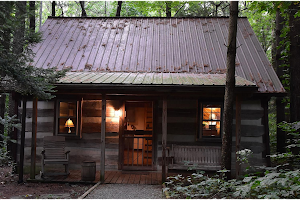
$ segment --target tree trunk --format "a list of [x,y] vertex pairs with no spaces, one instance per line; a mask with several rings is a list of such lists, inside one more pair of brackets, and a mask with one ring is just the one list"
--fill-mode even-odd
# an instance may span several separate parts
[[[224,114],[222,142],[222,154],[221,165],[223,169],[231,170],[231,163],[232,141],[232,136],[233,114],[233,106],[235,94],[234,92],[235,88],[235,68],[236,46],[237,23],[238,13],[238,2],[233,0],[230,4],[230,8],[229,29],[228,37],[227,60],[227,64],[226,81],[224,101]],[[227,173],[227,177],[230,178],[230,173]]]
[[18,27],[15,32],[13,39],[13,50],[14,54],[21,54],[23,51],[24,41],[25,27],[25,23],[26,5],[26,1],[16,1],[16,15],[15,15],[18,20]]
[[39,31],[41,29],[42,23],[42,14],[43,10],[42,5],[43,7],[43,1],[40,1],[40,5],[39,18]]
[[171,1],[167,1],[166,4],[166,17],[171,17],[171,6],[172,2]]
[[[276,12],[276,20],[275,41],[275,54],[274,65],[277,75],[279,78],[281,82],[283,82],[284,68],[284,67],[280,65],[284,64],[282,59],[280,59],[281,57],[281,52],[283,51],[283,47],[277,48],[282,40],[281,36],[280,38],[281,31],[283,28],[283,24],[282,24],[284,20],[282,16],[281,15],[279,7]],[[285,104],[281,101],[283,101],[283,97],[277,97],[276,100],[276,122],[277,124],[285,120]],[[284,131],[277,127],[277,152],[282,153],[286,152],[285,151],[285,147],[286,135]]]
[[122,6],[122,1],[118,1],[117,9],[116,16],[116,17],[120,17],[121,10]]
[[82,13],[81,17],[87,17],[87,15],[85,9],[85,2],[83,1],[79,1],[81,7]]
[[52,17],[55,17],[55,10],[56,2],[54,1],[52,1]]
[[300,8],[297,2],[291,2],[291,4],[289,8],[290,13],[289,18],[290,34],[289,32],[290,46],[290,55],[289,59],[290,65],[290,116],[290,122],[300,121],[300,78],[299,80],[300,74],[300,69],[299,65],[300,61],[300,35],[299,37],[300,29],[300,18],[295,18],[294,16],[295,14],[299,9]]
[[30,6],[29,11],[29,16],[30,22],[29,26],[32,31],[35,32],[35,1],[30,1],[29,4],[29,8]]

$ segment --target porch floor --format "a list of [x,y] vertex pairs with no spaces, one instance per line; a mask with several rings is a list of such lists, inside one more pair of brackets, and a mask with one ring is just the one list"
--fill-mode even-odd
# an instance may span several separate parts
[[[162,176],[161,172],[153,171],[121,171],[117,170],[115,171],[105,171],[105,183],[110,184],[138,184],[157,185],[162,183]],[[68,176],[64,175],[48,176],[43,177],[45,178],[41,178],[40,175],[36,175],[35,179],[29,179],[26,181],[31,182],[42,182],[65,183],[96,183],[100,181],[100,171],[96,171],[95,181],[82,181],[81,178],[81,170],[70,170],[69,169],[70,173]]]

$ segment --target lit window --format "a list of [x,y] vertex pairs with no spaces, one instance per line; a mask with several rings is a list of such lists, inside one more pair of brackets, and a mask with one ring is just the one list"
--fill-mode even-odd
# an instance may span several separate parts
[[220,137],[221,129],[221,105],[209,104],[203,104],[202,108],[202,137]]
[[58,126],[58,134],[63,135],[61,134],[68,135],[78,135],[78,102],[76,101],[59,101],[58,104],[58,118],[57,122]]

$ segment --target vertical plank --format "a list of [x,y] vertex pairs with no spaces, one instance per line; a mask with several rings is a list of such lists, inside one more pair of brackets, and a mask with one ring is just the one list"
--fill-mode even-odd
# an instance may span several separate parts
[[269,155],[270,155],[270,146],[269,129],[268,112],[268,100],[269,102],[270,98],[265,98],[263,99],[262,100],[262,105],[264,112],[263,118],[264,132],[263,144],[264,144],[266,148],[263,152],[262,154],[265,159],[266,157],[266,163],[267,167],[271,166],[271,161],[270,156],[266,156]]
[[18,183],[23,183],[23,175],[24,159],[24,154],[25,138],[25,131],[26,115],[26,108],[27,98],[25,97],[23,97],[23,101],[22,116],[22,121],[21,138],[20,155],[19,172],[19,178]]
[[162,120],[162,181],[165,182],[166,180],[166,151],[167,133],[167,100],[165,96],[163,99]]
[[38,104],[37,98],[34,98],[33,101],[32,122],[32,129],[31,146],[31,162],[30,175],[30,179],[35,179],[35,175],[36,161],[36,147],[37,129],[37,102]]
[[[236,97],[236,127],[235,126],[236,134],[236,152],[239,151],[240,147],[241,133],[241,97],[237,96]],[[235,175],[237,179],[240,174],[240,166],[238,161],[237,163],[237,153],[236,155],[236,173]]]
[[101,131],[101,153],[100,170],[100,182],[103,183],[104,183],[105,179],[105,135],[106,113],[106,94],[102,94],[102,114]]
[[125,115],[125,101],[124,103],[123,101],[122,106],[120,109],[122,114],[121,113],[121,117],[119,117],[119,156],[118,169],[121,170],[123,165],[124,165],[124,149],[125,151],[124,144],[124,136],[123,138],[124,132]]

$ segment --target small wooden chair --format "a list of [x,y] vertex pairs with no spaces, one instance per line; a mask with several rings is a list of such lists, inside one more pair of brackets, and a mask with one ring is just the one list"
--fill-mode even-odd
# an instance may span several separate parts
[[41,152],[42,156],[41,165],[42,168],[41,177],[45,174],[45,164],[61,164],[65,165],[65,171],[64,175],[69,175],[69,171],[68,167],[69,161],[69,155],[70,151],[65,151],[65,137],[61,136],[45,136],[44,138],[43,147],[43,151]]

